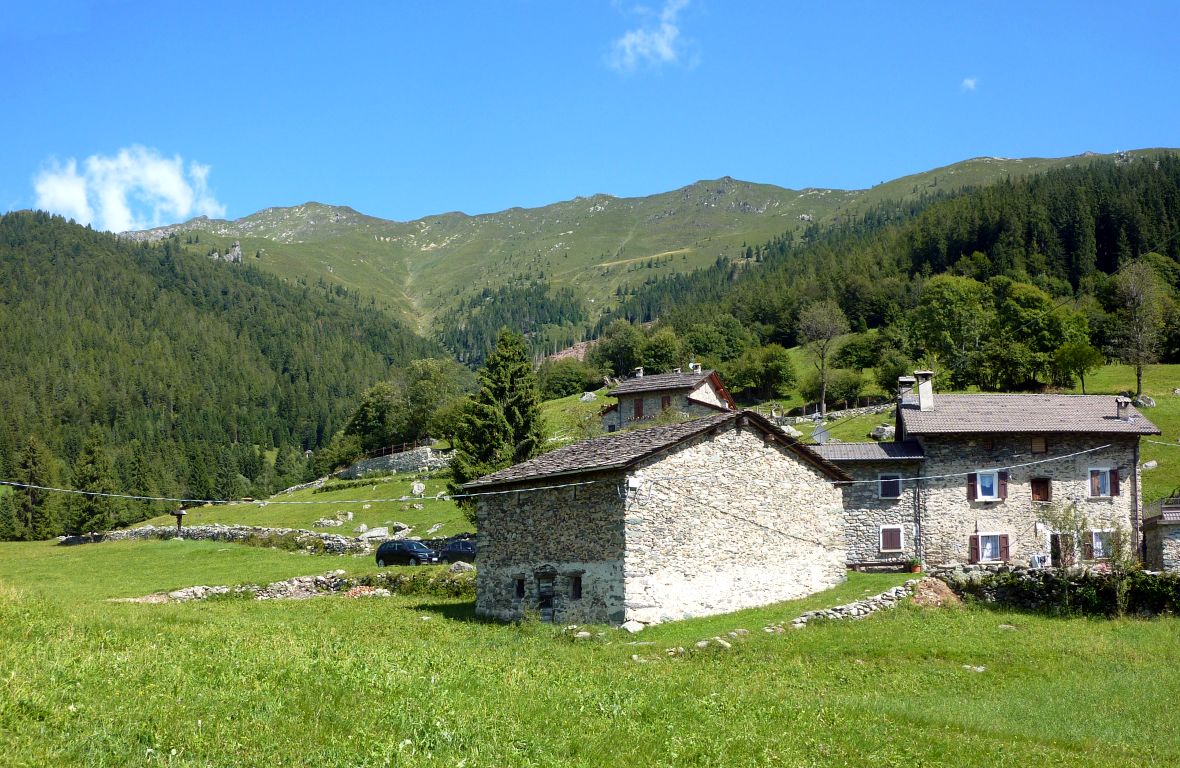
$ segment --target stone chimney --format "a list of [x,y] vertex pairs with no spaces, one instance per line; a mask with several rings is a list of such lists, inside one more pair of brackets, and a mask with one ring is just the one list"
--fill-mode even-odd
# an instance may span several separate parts
[[690,370],[694,373],[701,373],[702,367],[700,363],[696,362],[690,362],[689,366]]
[[644,370],[642,366],[634,368],[634,378],[642,378],[644,375]]
[[932,384],[933,371],[925,370],[921,370],[913,372],[917,382],[918,394],[918,403],[920,411],[930,411],[934,410],[934,398]]
[[917,405],[917,380],[912,376],[901,376],[898,378],[897,391],[898,400],[901,405]]
[[1132,402],[1130,398],[1123,396],[1119,396],[1115,398],[1116,402],[1116,416],[1121,420],[1126,421],[1130,421],[1130,407]]

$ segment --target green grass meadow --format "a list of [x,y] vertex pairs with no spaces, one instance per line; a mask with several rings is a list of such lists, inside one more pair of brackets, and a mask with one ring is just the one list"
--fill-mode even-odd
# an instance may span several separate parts
[[[475,621],[470,601],[418,597],[252,601],[238,598],[165,605],[111,603],[106,600],[190,585],[264,581],[341,567],[356,573],[372,569],[368,558],[321,557],[212,543],[176,541],[102,544],[65,548],[48,543],[0,544],[0,732],[5,736],[0,765],[547,766],[860,766],[1159,766],[1180,764],[1180,733],[1170,705],[1180,694],[1180,621],[1054,619],[977,609],[898,609],[863,621],[821,623],[775,636],[761,632],[763,624],[884,590],[904,576],[851,574],[848,583],[807,600],[652,628],[635,636],[601,626],[594,640],[574,643],[562,628],[539,624],[505,625]],[[712,649],[669,658],[664,651],[741,627],[751,631],[730,650]]]

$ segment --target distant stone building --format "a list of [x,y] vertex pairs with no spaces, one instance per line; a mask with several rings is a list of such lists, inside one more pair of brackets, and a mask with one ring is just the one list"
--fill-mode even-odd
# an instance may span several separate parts
[[477,614],[509,621],[534,611],[547,620],[563,622],[656,622],[719,613],[795,598],[830,587],[844,579],[846,555],[842,525],[841,492],[833,483],[851,477],[790,437],[755,412],[722,412],[697,420],[624,432],[577,443],[481,478],[463,487],[468,492],[493,492],[478,498]]
[[[1037,394],[971,394],[934,396],[930,371],[921,371],[898,382],[903,396],[897,412],[895,443],[817,445],[816,452],[854,476],[857,482],[843,487],[846,543],[851,565],[897,563],[914,558],[932,564],[1004,561],[1027,566],[1035,558],[1048,564],[1078,553],[1084,559],[1100,560],[1110,551],[1112,530],[1122,527],[1139,547],[1142,509],[1140,494],[1139,439],[1160,431],[1121,397]],[[1081,541],[1073,541],[1073,534],[1051,530],[1042,518],[1047,504],[1075,504],[1089,522]]]
[[670,411],[690,417],[710,416],[722,412],[736,410],[736,405],[715,371],[702,369],[694,363],[689,372],[685,374],[679,370],[667,374],[645,375],[642,368],[637,368],[635,376],[622,382],[608,392],[609,396],[618,398],[618,403],[603,410],[603,426],[610,433],[632,424],[654,419]]
[[1149,515],[1144,524],[1145,555],[1144,564],[1147,569],[1162,571],[1180,571],[1180,499],[1165,499],[1154,515]]

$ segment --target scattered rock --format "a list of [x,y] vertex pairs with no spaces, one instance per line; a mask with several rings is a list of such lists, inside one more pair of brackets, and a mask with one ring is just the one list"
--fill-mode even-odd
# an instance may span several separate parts
[[978,673],[982,673],[986,671],[986,667],[982,666],[976,666],[964,664],[963,669],[971,671]]
[[334,518],[322,518],[314,521],[313,520],[312,527],[338,527],[343,525],[344,521]]
[[1151,470],[1156,468],[1159,466],[1157,460],[1151,460],[1142,464],[1141,467],[1144,470]]
[[892,425],[879,425],[870,432],[870,437],[875,440],[882,441],[892,441],[895,437],[895,427]]
[[1018,628],[1014,625],[1008,624],[1001,624],[997,627],[1002,630],[1015,630]]
[[363,534],[369,530],[368,525],[362,523],[356,527],[353,532],[359,534]]
[[725,649],[729,649],[732,648],[732,644],[726,640],[718,636],[719,637],[713,637],[712,640],[715,644]]
[[470,563],[462,561],[457,561],[449,565],[448,572],[453,573],[460,573],[474,571],[476,567]]
[[1156,407],[1156,401],[1150,397],[1145,395],[1141,395],[1132,399],[1132,404],[1137,407]]
[[705,640],[695,642],[695,647],[699,649],[706,649],[709,645],[709,641]]
[[620,628],[632,634],[642,631],[646,626],[642,623],[634,620],[630,620],[621,624]]
[[579,399],[582,402],[592,402],[596,400],[597,396],[595,392],[588,391],[582,394]]
[[592,638],[592,634],[588,631],[583,630],[578,632],[574,634],[574,639],[579,641],[588,640]]
[[420,503],[415,503],[411,505],[411,507],[416,510],[421,510],[425,507]]
[[436,523],[427,530],[427,535],[432,535],[436,533],[444,527],[444,523]]
[[389,538],[389,530],[385,527],[376,527],[366,531],[361,534],[361,538],[370,539],[379,539]]
[[372,505],[370,504],[364,504],[362,507],[363,510],[367,510],[371,508]]

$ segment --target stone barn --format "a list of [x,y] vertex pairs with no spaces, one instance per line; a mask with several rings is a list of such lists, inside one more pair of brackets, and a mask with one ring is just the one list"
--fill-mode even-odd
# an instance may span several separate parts
[[839,482],[850,479],[842,470],[793,439],[756,412],[724,413],[683,423],[617,433],[570,445],[464,485],[464,491],[478,494],[477,614],[510,621],[535,611],[542,619],[565,623],[651,623],[719,613],[801,597],[843,581],[846,559]]

